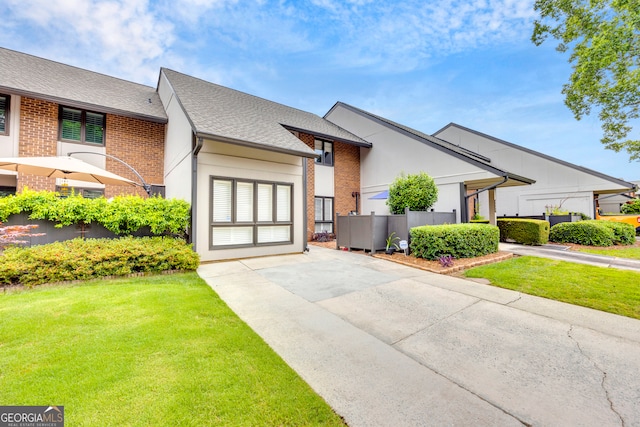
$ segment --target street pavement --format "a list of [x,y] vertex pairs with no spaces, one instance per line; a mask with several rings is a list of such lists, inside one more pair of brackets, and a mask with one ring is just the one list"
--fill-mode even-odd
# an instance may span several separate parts
[[309,253],[202,264],[198,272],[229,306],[273,348],[351,426],[522,426],[640,426],[640,321],[502,289],[459,278],[435,274],[364,255],[312,246]]

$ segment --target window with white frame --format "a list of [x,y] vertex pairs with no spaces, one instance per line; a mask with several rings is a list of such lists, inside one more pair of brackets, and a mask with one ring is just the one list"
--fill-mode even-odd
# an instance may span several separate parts
[[9,135],[9,119],[10,99],[11,99],[9,95],[0,94],[0,135]]
[[105,139],[106,118],[105,114],[93,112],[61,106],[59,116],[60,140],[97,145],[104,145]]
[[292,242],[292,184],[282,183],[257,181],[220,177],[211,177],[211,223],[210,248],[215,249],[222,248],[280,244]]
[[317,233],[324,232],[333,233],[333,214],[334,210],[333,205],[334,199],[331,197],[315,197],[314,209],[315,213],[315,224],[314,231]]

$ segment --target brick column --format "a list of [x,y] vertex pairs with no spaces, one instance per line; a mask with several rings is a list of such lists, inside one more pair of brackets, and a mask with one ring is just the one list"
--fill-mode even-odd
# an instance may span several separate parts
[[[20,110],[19,157],[57,156],[58,124],[58,105],[50,102],[21,96]],[[39,191],[45,190],[50,191],[55,191],[55,178],[50,178],[19,173],[17,180],[17,192],[21,192],[24,187]]]

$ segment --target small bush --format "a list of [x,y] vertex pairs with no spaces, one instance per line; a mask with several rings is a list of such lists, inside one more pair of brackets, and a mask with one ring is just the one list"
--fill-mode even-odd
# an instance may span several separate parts
[[635,230],[632,225],[600,220],[589,220],[570,223],[560,223],[553,226],[550,231],[550,240],[559,243],[571,243],[592,246],[610,246],[614,244],[632,244],[635,240]]
[[403,214],[407,207],[413,211],[424,211],[431,207],[437,201],[438,193],[438,189],[432,177],[423,172],[417,174],[403,175],[396,178],[390,186],[388,198],[386,202],[392,214]]
[[629,201],[621,206],[621,213],[626,214],[640,214],[640,198],[637,198],[630,201]]
[[597,221],[598,222],[612,230],[614,234],[613,244],[620,245],[631,245],[635,243],[635,238],[636,232],[634,227],[631,224],[602,220]]
[[499,230],[496,226],[481,224],[453,224],[449,225],[415,227],[410,230],[411,240],[410,250],[417,257],[432,260],[437,260],[441,257],[448,255],[454,258],[471,258],[497,252],[499,241]]
[[160,272],[170,270],[195,270],[199,263],[199,258],[189,245],[182,240],[168,237],[146,237],[142,238],[125,237],[118,239],[76,239],[28,248],[13,247],[6,249],[0,257],[0,285],[21,284],[27,286],[32,286],[47,283],[74,280],[86,280],[100,277],[125,275],[142,272]]
[[548,221],[528,219],[497,219],[497,225],[500,231],[500,241],[504,242],[511,241],[522,244],[535,245],[542,245],[547,243],[549,239],[550,226]]

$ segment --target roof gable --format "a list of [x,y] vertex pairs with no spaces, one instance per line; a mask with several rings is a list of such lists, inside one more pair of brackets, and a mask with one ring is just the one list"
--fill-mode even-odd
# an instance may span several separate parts
[[354,135],[329,121],[314,114],[300,110],[209,82],[168,69],[162,68],[161,72],[166,78],[189,120],[196,135],[219,139],[238,144],[244,144],[276,151],[289,152],[314,158],[315,152],[292,134],[290,130],[302,131],[318,136],[360,146],[372,146],[368,142]]
[[167,117],[155,88],[124,80],[7,49],[0,48],[0,90],[19,95],[37,98],[73,107],[115,114],[163,123],[167,123]]
[[358,108],[338,101],[325,116],[326,117],[337,108],[341,107],[360,115],[367,117],[371,120],[375,121],[384,126],[409,137],[455,157],[480,168],[500,176],[507,177],[511,180],[526,184],[531,184],[535,182],[534,180],[503,170],[491,164],[491,160],[487,157],[450,143],[446,141],[392,121]]
[[541,158],[578,171],[609,181],[625,188],[634,188],[635,184],[605,174],[582,166],[576,165],[540,152],[512,143],[472,129],[451,122],[433,134],[437,135],[449,128],[455,128],[490,140],[503,145],[509,148],[521,151]]

